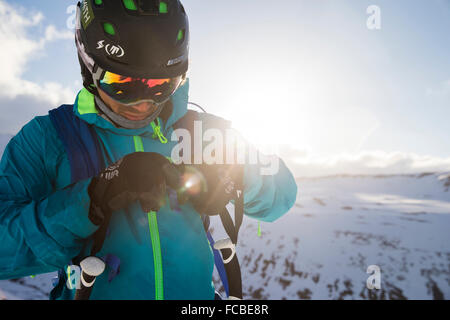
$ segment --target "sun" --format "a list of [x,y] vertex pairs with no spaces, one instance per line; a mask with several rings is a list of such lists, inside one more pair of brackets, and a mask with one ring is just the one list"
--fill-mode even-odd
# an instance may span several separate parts
[[310,134],[311,130],[308,110],[296,105],[296,100],[291,96],[286,96],[277,103],[274,99],[260,98],[255,94],[256,98],[245,104],[246,108],[234,108],[230,116],[233,121],[233,128],[237,130],[247,141],[257,146],[269,149],[270,150],[285,145],[305,150],[310,148],[309,144],[311,139]]

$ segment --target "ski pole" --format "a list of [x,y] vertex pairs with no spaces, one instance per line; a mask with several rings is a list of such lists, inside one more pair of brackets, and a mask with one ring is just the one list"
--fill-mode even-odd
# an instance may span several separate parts
[[75,300],[89,300],[90,295],[95,281],[97,276],[101,275],[105,269],[105,265],[104,261],[97,257],[93,256],[89,256],[80,262],[81,272],[81,280],[80,289],[77,290],[75,296]]

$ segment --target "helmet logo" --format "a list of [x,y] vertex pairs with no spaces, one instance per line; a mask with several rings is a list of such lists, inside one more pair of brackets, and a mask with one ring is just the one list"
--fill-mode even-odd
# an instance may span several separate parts
[[100,49],[104,48],[104,41],[106,40],[100,40],[102,41],[98,41],[97,45],[98,45],[96,49]]
[[97,42],[97,50],[102,49],[104,48],[106,53],[110,56],[115,56],[113,57],[119,58],[123,57],[125,54],[125,52],[123,48],[119,45],[115,45],[109,44],[109,43],[105,45],[105,40],[102,40]]
[[181,56],[174,59],[169,60],[167,64],[168,68],[169,67],[176,64],[180,63],[184,58],[184,55]]
[[90,1],[84,0],[83,1],[81,9],[81,18],[83,27],[85,30],[94,19],[94,14],[91,5]]

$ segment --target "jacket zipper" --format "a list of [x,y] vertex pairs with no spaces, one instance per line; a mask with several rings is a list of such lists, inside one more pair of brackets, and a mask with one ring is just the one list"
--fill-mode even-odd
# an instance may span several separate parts
[[151,237],[153,252],[154,261],[155,277],[155,300],[164,300],[163,276],[162,259],[160,241],[156,212],[152,211],[148,213],[149,226]]
[[[160,239],[157,221],[157,216],[155,211],[149,211],[148,214],[149,227],[151,238],[153,253],[154,263],[155,285],[155,300],[164,300],[163,274],[162,259]],[[139,136],[134,136],[134,143],[136,152],[144,152],[144,146],[143,148],[142,138]]]

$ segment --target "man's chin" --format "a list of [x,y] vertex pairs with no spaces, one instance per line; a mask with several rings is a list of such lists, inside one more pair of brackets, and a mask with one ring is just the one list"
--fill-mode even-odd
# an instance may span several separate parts
[[145,119],[149,117],[151,115],[138,115],[126,114],[122,114],[122,116],[129,120],[134,121],[140,121]]

